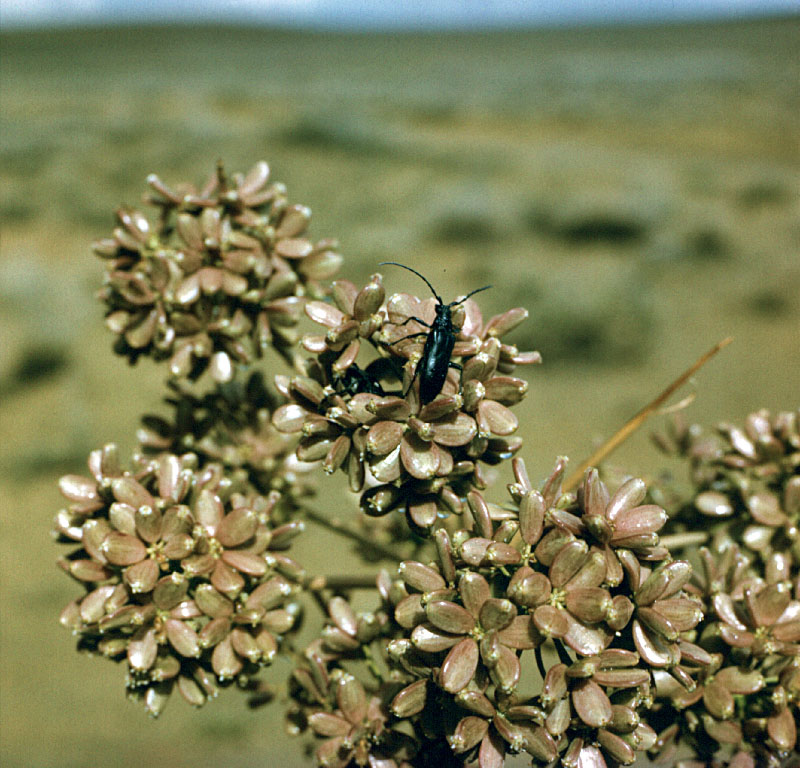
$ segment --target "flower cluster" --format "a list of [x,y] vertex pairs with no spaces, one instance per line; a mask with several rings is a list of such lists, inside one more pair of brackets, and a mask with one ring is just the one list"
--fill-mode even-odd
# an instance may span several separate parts
[[710,434],[696,425],[689,427],[681,421],[673,421],[667,434],[658,436],[661,446],[671,453],[677,454],[689,460],[694,497],[676,518],[675,523],[686,521],[688,526],[697,513],[720,522],[715,527],[717,542],[739,541],[766,561],[772,553],[779,552],[791,557],[794,564],[800,563],[800,411],[781,412],[775,415],[764,409],[749,414],[743,427],[728,423],[720,424],[715,433]]
[[758,766],[778,766],[796,750],[800,708],[800,582],[796,573],[800,548],[800,436],[797,412],[783,412],[774,416],[763,410],[748,415],[743,429],[730,424],[721,424],[715,435],[675,421],[659,443],[689,460],[693,488],[688,502],[678,502],[669,526],[677,542],[686,541],[691,519],[699,513],[711,519],[712,548],[700,548],[701,573],[688,588],[704,605],[704,619],[696,626],[697,644],[705,655],[694,689],[681,689],[662,675],[655,675],[658,717],[665,725],[659,737],[663,757],[673,755],[681,742],[689,743],[698,755],[710,760],[716,753],[728,754],[745,742],[751,749],[736,754]]
[[[521,460],[514,461],[517,482],[510,488],[517,509],[511,511],[486,503],[477,492],[470,495],[473,531],[439,532],[439,567],[407,562],[400,569],[408,594],[396,607],[395,619],[409,628],[408,639],[394,644],[394,653],[437,691],[429,700],[464,713],[453,721],[445,735],[454,750],[468,758],[475,752],[481,766],[500,765],[505,752],[528,751],[535,765],[546,765],[559,757],[564,765],[633,763],[637,754],[653,748],[657,736],[641,717],[651,704],[651,673],[660,668],[684,681],[684,650],[693,647],[686,638],[703,613],[683,590],[691,570],[686,562],[665,563],[669,552],[659,545],[657,533],[667,518],[663,510],[641,503],[646,492],[641,480],[629,480],[611,497],[595,471],[589,472],[577,496],[560,493],[564,462],[559,463],[541,491],[532,488]],[[524,689],[523,663],[532,664],[531,650],[543,680],[539,694]],[[560,662],[546,668],[544,658],[556,654]]]
[[[306,303],[306,314],[327,329],[325,335],[307,335],[302,342],[305,349],[315,355],[306,365],[307,376],[277,377],[276,384],[289,402],[276,410],[273,421],[281,432],[301,434],[297,455],[302,461],[321,461],[329,474],[340,468],[347,472],[353,492],[362,492],[361,507],[367,515],[380,516],[404,506],[411,527],[420,531],[431,530],[441,514],[462,512],[468,490],[486,488],[487,481],[480,463],[493,465],[516,453],[522,441],[512,436],[519,424],[510,407],[521,401],[528,390],[526,381],[509,375],[517,364],[539,362],[539,353],[522,353],[499,339],[528,316],[523,309],[514,309],[484,321],[475,301],[465,300],[454,320],[458,330],[452,355],[462,362],[461,384],[454,371],[449,374],[441,392],[432,402],[421,404],[417,384],[412,387],[424,340],[418,319],[431,323],[436,302],[398,293],[386,301],[381,275],[375,274],[361,290],[344,279],[332,283],[333,304],[317,301]],[[373,350],[375,357],[363,370],[356,361],[365,341]]]
[[688,741],[698,754],[709,759],[721,748],[730,750],[745,742],[751,744],[759,766],[777,765],[796,748],[800,696],[800,595],[781,571],[786,558],[774,557],[766,578],[759,575],[760,567],[758,560],[746,555],[735,545],[729,545],[718,561],[706,547],[700,551],[704,576],[698,580],[694,590],[707,607],[707,614],[696,630],[703,657],[698,659],[700,669],[693,688],[682,688],[658,671],[654,677],[659,710],[657,719],[670,725],[660,734],[662,758],[674,755],[678,742]]
[[280,492],[282,501],[293,504],[313,493],[312,485],[304,479],[312,467],[298,461],[295,454],[296,439],[277,430],[270,421],[278,401],[266,388],[261,374],[257,370],[246,378],[215,385],[214,389],[201,395],[192,392],[183,381],[169,381],[171,393],[165,400],[172,410],[171,416],[145,415],[137,435],[144,453],[156,456],[164,452],[181,454],[189,452],[197,455],[201,464],[213,462],[221,464],[229,471],[243,470],[259,493]]
[[413,737],[394,726],[398,723],[386,706],[386,694],[380,690],[369,694],[360,680],[318,653],[308,651],[304,665],[294,670],[291,689],[294,705],[288,714],[295,733],[308,729],[322,741],[316,752],[318,765],[328,768],[343,768],[355,764],[361,766],[378,765],[384,768],[394,768],[411,765],[406,761],[417,754],[418,748]]
[[[532,488],[522,460],[514,460],[516,483],[511,486],[513,509],[491,505],[475,490],[468,495],[469,527],[449,533],[444,527],[435,531],[436,562],[406,561],[400,564],[398,580],[379,580],[383,608],[367,622],[338,597],[328,606],[332,623],[306,655],[327,670],[342,670],[378,635],[383,683],[376,688],[374,727],[414,732],[418,754],[440,753],[442,743],[447,743],[450,763],[461,765],[476,759],[482,768],[502,765],[505,755],[526,751],[535,765],[548,766],[558,759],[563,766],[629,764],[656,745],[657,734],[644,718],[653,703],[653,675],[656,670],[690,690],[706,659],[692,641],[693,630],[703,616],[699,600],[684,591],[692,572],[687,561],[672,561],[657,536],[667,517],[661,509],[644,503],[645,484],[633,478],[611,496],[595,471],[590,471],[578,495],[560,492],[565,463],[560,461],[540,492]],[[353,719],[336,711],[337,729],[333,729],[331,696],[316,696],[316,707],[327,701],[326,717],[306,714],[307,723],[318,736],[340,738]],[[344,762],[330,761],[330,739],[320,751],[320,765],[346,765],[353,755],[336,742],[336,753]],[[541,683],[531,689],[531,674],[538,668]],[[367,626],[373,627],[367,642],[356,639]],[[308,681],[314,677],[305,666],[299,676]]]
[[304,235],[311,216],[308,207],[288,203],[284,185],[269,182],[269,167],[261,161],[246,175],[227,176],[221,164],[210,181],[199,191],[187,185],[171,188],[154,175],[148,177],[151,193],[145,201],[159,210],[158,223],[153,223],[139,210],[120,207],[112,237],[95,242],[94,252],[106,261],[107,273],[101,297],[107,308],[106,324],[117,336],[116,351],[134,361],[143,354],[167,361],[170,373],[175,378],[196,378],[208,369],[217,382],[233,378],[235,365],[252,362],[272,346],[288,360],[293,360],[297,325],[306,296],[322,295],[321,281],[330,278],[342,264],[335,241],[312,242]]
[[301,566],[283,552],[303,527],[298,522],[274,526],[270,516],[279,494],[264,497],[249,492],[219,465],[198,466],[197,456],[165,454],[150,460],[139,456],[134,471],[123,471],[113,444],[91,453],[88,464],[93,477],[63,476],[60,488],[70,504],[56,516],[56,534],[60,540],[77,546],[59,562],[62,568],[85,587],[85,594],[71,602],[63,611],[60,620],[78,636],[81,647],[127,663],[129,691],[144,698],[146,709],[157,716],[175,687],[189,703],[199,706],[221,686],[243,680],[275,658],[282,636],[291,631],[300,613],[294,597],[305,575]]

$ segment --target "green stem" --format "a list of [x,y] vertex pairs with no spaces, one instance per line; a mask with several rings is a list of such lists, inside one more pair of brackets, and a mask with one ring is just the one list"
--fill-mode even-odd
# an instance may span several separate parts
[[349,526],[341,522],[337,518],[328,516],[307,506],[302,506],[300,511],[306,518],[339,535],[356,542],[371,551],[382,559],[397,563],[403,558],[392,548],[385,547],[375,541],[371,540]]
[[324,616],[327,616],[327,604],[324,596],[322,592],[323,587],[317,588],[314,586],[313,581],[309,585],[309,590],[313,599]]
[[376,576],[373,574],[363,576],[341,575],[316,576],[309,580],[309,588],[316,593],[324,589],[329,589],[335,592],[353,589],[376,589]]
[[367,667],[379,683],[383,683],[384,678],[376,662],[371,649],[368,645],[362,645],[361,648],[365,661]]
[[705,531],[688,531],[686,532],[678,533],[659,537],[659,544],[666,547],[671,550],[674,549],[681,549],[690,546],[706,543],[710,537],[709,533]]

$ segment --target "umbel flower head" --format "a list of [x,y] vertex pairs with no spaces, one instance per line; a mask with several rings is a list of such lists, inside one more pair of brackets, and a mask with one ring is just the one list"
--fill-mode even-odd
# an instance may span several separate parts
[[716,557],[706,548],[701,548],[702,576],[690,587],[707,605],[707,613],[696,629],[697,643],[692,652],[699,666],[693,687],[682,687],[660,670],[654,672],[657,715],[655,720],[666,725],[660,734],[657,752],[660,760],[668,761],[681,742],[689,743],[700,756],[710,758],[718,751],[722,754],[744,743],[751,745],[747,755],[752,765],[765,766],[781,765],[796,747],[800,694],[800,602],[785,570],[786,558],[775,554],[765,570],[759,558],[746,554],[732,543]]
[[[453,320],[458,329],[453,354],[463,367],[462,375],[450,372],[440,394],[430,402],[421,404],[414,372],[419,363],[424,339],[405,339],[422,327],[410,318],[433,319],[435,300],[422,301],[405,293],[386,299],[381,276],[376,273],[362,289],[343,279],[332,283],[333,304],[313,300],[306,305],[307,316],[327,329],[323,335],[305,335],[301,344],[315,356],[306,363],[306,376],[276,378],[277,387],[290,401],[276,410],[273,421],[281,432],[301,434],[297,455],[302,461],[322,461],[326,471],[346,470],[352,491],[362,492],[361,507],[368,515],[379,516],[404,506],[410,525],[419,531],[432,528],[442,513],[462,513],[469,489],[486,487],[486,475],[480,464],[495,464],[517,452],[522,440],[512,436],[519,424],[510,407],[524,399],[528,382],[510,375],[517,364],[540,362],[539,353],[522,353],[499,339],[528,316],[524,310],[512,309],[485,322],[474,300],[466,300]],[[362,369],[356,359],[365,344],[372,349],[374,359]]]
[[296,522],[274,527],[270,517],[279,494],[265,497],[249,492],[241,477],[238,481],[216,464],[199,467],[196,456],[165,454],[153,459],[138,457],[133,471],[123,471],[112,444],[89,455],[90,478],[70,474],[61,479],[61,491],[70,503],[56,516],[55,531],[60,540],[75,546],[59,565],[85,587],[85,594],[66,606],[60,620],[78,636],[80,647],[127,663],[127,687],[132,694],[143,698],[148,712],[159,715],[174,688],[191,704],[201,706],[222,684],[246,684],[251,675],[274,660],[283,635],[292,630],[299,612],[293,598],[304,575],[302,567],[283,552],[303,527]]
[[720,424],[714,434],[674,419],[668,433],[657,436],[660,446],[689,460],[694,497],[674,516],[674,525],[690,525],[698,512],[707,518],[714,527],[717,544],[722,547],[728,541],[741,542],[765,561],[775,552],[788,555],[796,566],[800,561],[800,411],[784,411],[774,415],[765,409],[748,414],[743,427],[728,423]]
[[[443,765],[503,766],[505,755],[526,752],[534,766],[613,766],[630,763],[656,745],[657,734],[645,721],[645,713],[653,706],[652,683],[656,668],[680,685],[692,686],[700,651],[689,640],[703,613],[684,590],[692,571],[687,561],[669,561],[668,550],[659,544],[658,531],[667,519],[664,511],[644,503],[645,488],[641,480],[630,480],[611,496],[595,471],[589,472],[579,494],[563,494],[560,488],[566,462],[560,461],[540,491],[532,487],[521,460],[514,459],[516,481],[511,487],[512,509],[487,503],[477,491],[470,492],[464,528],[450,533],[443,527],[435,531],[436,562],[406,561],[400,564],[398,580],[378,579],[384,606],[367,620],[338,597],[328,604],[332,624],[306,652],[307,664],[296,672],[299,722],[328,740],[318,754],[319,765],[345,765],[353,756],[347,735],[357,725],[325,693],[332,673],[360,656],[359,636],[370,645],[372,661],[378,651],[396,687],[378,687],[371,727],[414,733],[413,755],[438,754]],[[445,755],[438,751],[443,742],[450,747]]]
[[172,410],[170,416],[145,415],[137,435],[145,454],[156,455],[165,452],[178,454],[195,453],[202,464],[218,462],[228,470],[244,470],[254,487],[263,495],[276,490],[282,495],[280,511],[312,493],[312,488],[305,479],[311,466],[298,461],[295,452],[297,439],[278,431],[270,420],[279,400],[266,389],[261,373],[256,371],[246,378],[215,385],[213,389],[200,395],[190,389],[186,381],[169,381],[171,393],[165,400]]
[[[326,768],[346,768],[353,765],[386,768],[411,768],[408,760],[417,754],[417,742],[407,731],[397,727],[404,722],[389,711],[388,702],[397,686],[372,686],[370,693],[358,677],[344,669],[337,661],[346,652],[330,653],[318,641],[307,647],[302,663],[294,670],[290,684],[291,705],[288,714],[289,731],[295,735],[308,730],[321,742],[316,751],[317,764]],[[365,645],[378,634],[374,628],[360,640]],[[364,632],[353,624],[353,638]],[[347,617],[357,621],[351,609]],[[337,616],[336,620],[340,624],[347,619]],[[338,625],[327,625],[338,630]]]
[[657,718],[662,725],[657,751],[660,760],[668,761],[681,743],[690,745],[700,757],[710,760],[743,748],[733,757],[744,765],[766,767],[779,766],[796,753],[800,706],[800,596],[797,574],[800,551],[800,441],[797,412],[784,412],[774,415],[763,409],[748,415],[743,429],[731,424],[720,425],[714,435],[674,420],[669,433],[658,437],[662,446],[689,459],[693,487],[688,501],[678,501],[669,525],[679,541],[685,535],[697,535],[697,519],[708,521],[709,547],[699,549],[702,570],[687,587],[705,606],[703,619],[695,628],[697,649],[705,656],[695,677],[695,688],[681,688],[659,671],[655,674]]
[[215,381],[231,380],[235,364],[252,362],[272,346],[288,360],[294,359],[295,329],[306,296],[322,296],[320,281],[327,280],[337,271],[342,259],[333,240],[313,242],[304,235],[311,216],[309,208],[288,202],[284,185],[269,182],[269,167],[260,161],[245,175],[228,176],[222,166],[200,191],[186,184],[171,189],[154,174],[147,179],[152,191],[145,201],[159,210],[154,224],[140,210],[119,208],[113,237],[96,242],[93,249],[107,264],[106,282],[100,296],[107,308],[106,325],[117,335],[116,350],[134,362],[141,354],[168,361],[171,376],[196,378],[209,368]]
[[[410,642],[393,644],[392,650],[413,670],[426,660],[435,686],[431,698],[441,708],[443,699],[470,711],[457,717],[446,736],[453,749],[468,758],[476,752],[480,766],[501,765],[504,754],[527,750],[536,765],[546,765],[559,758],[564,766],[629,764],[655,743],[656,733],[643,722],[643,713],[651,705],[650,687],[653,664],[674,668],[682,662],[679,646],[669,659],[653,658],[651,645],[664,642],[644,636],[634,605],[642,578],[649,579],[650,564],[667,556],[656,536],[666,517],[642,502],[644,483],[632,479],[610,497],[594,470],[588,473],[579,496],[561,494],[560,485],[565,463],[560,462],[541,490],[533,490],[522,462],[514,460],[517,481],[511,488],[515,512],[486,503],[474,492],[470,505],[474,523],[473,531],[439,532],[439,567],[405,562],[400,570],[409,594],[397,604],[395,619],[410,628]],[[651,600],[668,596],[682,601],[687,563],[680,570],[658,578],[659,589],[650,588]],[[532,695],[522,685],[524,667],[537,667],[542,680],[540,693]],[[561,662],[546,670],[543,655],[555,652]]]

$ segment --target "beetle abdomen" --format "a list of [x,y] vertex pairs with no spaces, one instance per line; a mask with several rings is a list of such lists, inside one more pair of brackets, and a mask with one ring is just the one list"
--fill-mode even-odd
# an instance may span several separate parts
[[420,360],[418,377],[420,381],[420,400],[423,405],[433,400],[441,391],[446,379],[449,368],[450,360],[456,337],[450,332],[444,332],[435,328],[428,333]]

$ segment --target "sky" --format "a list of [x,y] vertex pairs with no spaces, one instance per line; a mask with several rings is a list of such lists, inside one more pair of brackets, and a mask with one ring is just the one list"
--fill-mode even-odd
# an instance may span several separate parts
[[422,28],[536,25],[632,21],[656,21],[698,18],[733,18],[753,15],[800,12],[799,0],[55,0],[0,0],[0,26],[46,26],[64,24],[182,21],[220,21],[320,27],[363,28]]

